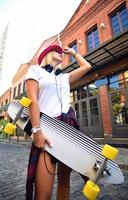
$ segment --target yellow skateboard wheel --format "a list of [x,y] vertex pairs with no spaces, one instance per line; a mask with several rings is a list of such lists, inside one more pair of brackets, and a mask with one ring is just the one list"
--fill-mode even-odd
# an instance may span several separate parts
[[32,101],[30,101],[32,100],[26,97],[22,97],[21,101],[20,99],[20,104],[25,107],[29,107]]
[[16,125],[12,124],[13,123],[9,123],[5,126],[4,131],[4,132],[10,135],[13,135],[15,133],[16,129]]
[[118,150],[115,148],[107,144],[106,144],[103,149],[102,152],[102,153],[107,159],[114,160],[116,157],[118,153]]
[[93,182],[89,180],[89,182],[88,180],[84,188],[83,189],[83,193],[85,197],[89,200],[96,200],[96,199],[100,192],[100,189],[98,185]]

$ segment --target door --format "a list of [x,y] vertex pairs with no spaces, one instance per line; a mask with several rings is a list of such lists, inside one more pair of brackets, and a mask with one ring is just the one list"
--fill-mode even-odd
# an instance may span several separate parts
[[80,126],[83,132],[88,132],[86,133],[90,135],[94,138],[98,138],[103,137],[103,133],[102,128],[101,118],[99,106],[98,99],[96,95],[95,97],[91,97],[74,102],[74,107],[76,111],[76,114],[80,124]]

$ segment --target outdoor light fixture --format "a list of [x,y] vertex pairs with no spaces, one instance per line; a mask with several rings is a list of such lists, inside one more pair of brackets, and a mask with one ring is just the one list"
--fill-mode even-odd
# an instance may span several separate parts
[[78,40],[78,45],[81,46],[82,42],[82,40]]
[[103,31],[106,27],[105,22],[104,24],[103,21],[100,25],[100,27]]
[[96,72],[95,77],[98,77],[98,73],[97,74]]
[[88,6],[90,4],[90,0],[87,0],[85,1]]

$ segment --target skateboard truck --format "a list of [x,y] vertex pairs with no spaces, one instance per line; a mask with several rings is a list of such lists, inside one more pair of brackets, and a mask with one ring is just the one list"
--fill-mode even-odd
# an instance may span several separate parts
[[29,117],[30,116],[26,114],[25,115],[24,110],[21,115],[20,114],[19,119],[23,120],[21,121],[26,121]]
[[101,177],[104,170],[106,166],[107,161],[108,159],[113,160],[115,159],[118,153],[118,150],[117,149],[112,147],[112,146],[106,144],[103,149],[102,152],[102,156],[103,154],[104,158],[99,167],[97,171],[95,179],[93,181],[89,180],[87,182],[84,188],[83,189],[83,193],[88,200],[96,200],[96,199],[98,196],[100,192],[100,189],[98,185],[97,184],[98,179]]
[[[107,167],[107,166],[106,164],[101,174],[102,178],[103,177],[111,176],[111,169]],[[99,167],[100,169],[101,161],[96,161],[96,162],[93,168],[95,171],[98,171]]]
[[18,112],[12,123],[7,123],[7,124],[4,129],[4,132],[10,135],[13,135],[15,133],[16,129],[16,125],[15,125],[17,121],[20,117],[23,111],[24,107],[29,107],[32,101],[29,99],[25,97],[21,97],[23,98],[20,100],[21,107]]

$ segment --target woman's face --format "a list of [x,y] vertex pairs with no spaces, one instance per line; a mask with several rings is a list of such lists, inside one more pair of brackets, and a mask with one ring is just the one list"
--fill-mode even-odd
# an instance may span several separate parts
[[56,52],[54,52],[53,57],[53,62],[54,60],[57,64],[57,65],[61,63],[62,61],[62,54],[60,54]]

